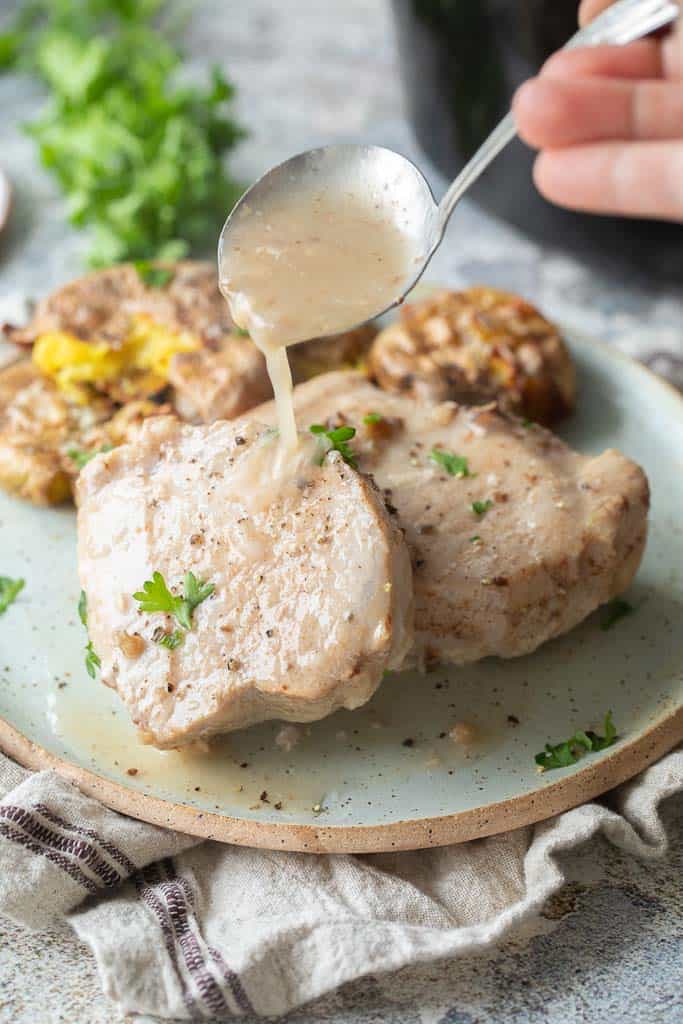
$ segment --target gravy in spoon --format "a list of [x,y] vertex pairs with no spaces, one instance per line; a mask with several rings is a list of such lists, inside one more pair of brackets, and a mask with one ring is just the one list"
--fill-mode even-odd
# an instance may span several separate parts
[[292,379],[285,348],[290,344],[339,333],[367,320],[394,302],[415,271],[415,242],[402,227],[400,209],[392,209],[386,199],[345,191],[342,184],[323,192],[288,190],[269,199],[267,205],[250,205],[247,201],[237,210],[230,228],[229,243],[220,250],[219,282],[236,323],[247,331],[265,356],[275,396],[282,444],[291,449],[296,446],[297,438],[292,399]]

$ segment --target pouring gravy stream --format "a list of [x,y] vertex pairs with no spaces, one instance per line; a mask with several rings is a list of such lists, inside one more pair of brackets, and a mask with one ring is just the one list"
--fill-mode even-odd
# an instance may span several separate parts
[[387,213],[386,203],[374,202],[372,196],[361,196],[340,188],[315,194],[293,191],[280,194],[266,206],[241,205],[230,230],[230,245],[222,249],[219,260],[219,282],[235,322],[247,332],[265,356],[277,406],[281,448],[292,452],[298,444],[292,397],[292,379],[286,351],[290,344],[332,335],[357,326],[394,302],[414,270],[415,246],[394,217]]

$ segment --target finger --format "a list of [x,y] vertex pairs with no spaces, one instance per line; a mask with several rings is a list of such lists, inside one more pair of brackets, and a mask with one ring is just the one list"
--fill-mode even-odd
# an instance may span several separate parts
[[582,0],[579,10],[579,23],[581,27],[594,19],[600,12],[612,4],[613,0]]
[[666,36],[662,42],[663,66],[664,73],[670,78],[677,79],[683,79],[683,14],[680,15],[673,31]]
[[683,142],[649,142],[645,143],[610,143],[544,151],[537,159],[534,170],[534,180],[541,193],[549,200],[563,206],[582,211],[661,219],[683,222]]
[[538,149],[563,147],[600,140],[636,140],[683,139],[683,85],[664,81],[629,81],[590,78],[573,81],[545,75],[526,83],[519,89],[512,103],[519,133],[527,143]]
[[543,67],[541,73],[554,75],[558,77],[602,77],[648,79],[660,78],[663,74],[661,46],[655,40],[647,39],[623,46],[601,46],[559,51],[550,57]]

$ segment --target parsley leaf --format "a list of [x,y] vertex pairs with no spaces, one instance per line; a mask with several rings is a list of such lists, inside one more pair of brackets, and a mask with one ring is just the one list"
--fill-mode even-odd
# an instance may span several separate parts
[[483,517],[493,506],[493,500],[487,499],[484,501],[474,501],[471,505],[472,512],[478,517]]
[[89,676],[94,679],[96,675],[96,669],[101,668],[101,662],[99,657],[93,647],[92,641],[88,641],[85,650],[85,665]]
[[602,631],[607,631],[623,618],[633,613],[635,610],[631,604],[622,598],[618,598],[608,603],[605,607],[605,612],[601,626]]
[[605,716],[604,723],[604,737],[592,731],[577,730],[574,735],[567,740],[555,745],[547,743],[543,751],[535,755],[535,763],[544,771],[569,766],[576,763],[588,753],[604,750],[616,742],[617,734],[612,718],[612,712],[608,711]]
[[76,465],[79,471],[94,458],[98,454],[105,453],[113,450],[113,445],[104,445],[96,450],[90,451],[74,448],[68,449],[66,454]]
[[138,275],[145,284],[153,288],[163,288],[173,279],[174,273],[171,269],[154,265],[150,260],[141,260],[134,263],[134,267]]
[[4,613],[10,605],[14,602],[18,595],[24,587],[26,581],[22,578],[15,579],[5,576],[0,576],[0,615]]
[[363,423],[366,425],[375,425],[383,420],[383,415],[372,411],[363,417]]
[[[85,647],[85,666],[89,676],[94,679],[96,675],[96,669],[101,668],[101,662],[99,657],[93,647],[92,641],[89,638]],[[78,605],[78,612],[81,623],[87,629],[87,597],[85,591],[81,589]]]
[[85,591],[81,589],[78,605],[78,612],[80,620],[83,626],[87,628],[87,599]]
[[173,650],[183,643],[184,637],[180,630],[176,630],[171,633],[165,633],[155,640],[156,643],[168,649]]
[[469,470],[467,458],[438,448],[433,448],[430,454],[430,459],[435,463],[445,469],[449,475],[459,478],[469,477],[474,475]]
[[242,337],[249,337],[249,331],[241,327],[234,325],[232,328],[232,333]]
[[182,597],[174,595],[168,588],[162,574],[157,571],[153,573],[152,579],[145,582],[142,590],[133,594],[134,599],[139,601],[139,612],[161,612],[172,615],[185,630],[192,629],[192,616],[195,608],[214,592],[216,586],[197,579],[191,571],[186,574],[184,580],[184,592]]
[[217,227],[242,191],[226,170],[225,156],[245,133],[226,113],[226,104],[233,98],[233,88],[217,67],[206,84],[194,84],[185,72],[179,45],[180,0],[32,0],[21,5],[0,39],[0,69],[13,68],[34,74],[47,85],[50,95],[44,111],[27,128],[38,146],[40,158],[67,197],[70,220],[76,226],[94,231],[90,262],[97,266],[135,259],[177,260],[188,252],[207,252]]
[[356,434],[355,428],[348,426],[342,426],[328,431],[323,425],[314,424],[309,427],[310,432],[319,437],[324,446],[320,460],[320,465],[328,451],[338,451],[346,463],[355,468],[357,467],[356,455],[348,443]]
[[213,594],[216,586],[203,580],[197,580],[192,572],[187,572],[184,581],[184,598],[180,612],[176,611],[176,618],[188,631],[192,626],[192,616],[195,608]]
[[178,606],[182,599],[173,595],[168,588],[162,574],[157,571],[153,573],[152,580],[145,581],[142,591],[135,592],[132,597],[139,602],[139,612],[162,612],[174,615]]

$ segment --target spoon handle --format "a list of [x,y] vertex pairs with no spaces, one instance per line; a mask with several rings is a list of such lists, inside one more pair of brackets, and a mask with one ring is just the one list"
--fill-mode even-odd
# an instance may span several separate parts
[[[605,44],[624,45],[649,34],[675,20],[680,12],[678,4],[672,0],[618,0],[588,25],[579,31],[565,44],[564,49]],[[516,127],[513,115],[510,111],[488,137],[465,166],[446,192],[438,207],[436,229],[437,245],[443,235],[448,221],[459,200],[501,151],[516,136]]]

